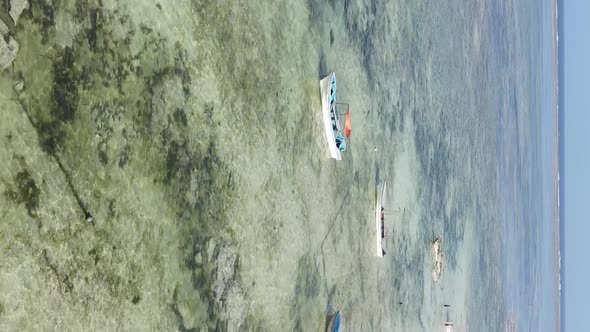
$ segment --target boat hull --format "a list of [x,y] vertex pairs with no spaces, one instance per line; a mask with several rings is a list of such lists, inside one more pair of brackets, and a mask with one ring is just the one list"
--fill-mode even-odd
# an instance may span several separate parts
[[443,265],[442,248],[442,241],[439,236],[431,245],[431,250],[433,262],[432,274],[433,282],[438,283],[442,274]]
[[[335,133],[332,127],[332,123],[330,113],[330,98],[331,94],[330,92],[332,80],[336,81],[335,80],[335,73],[331,73],[320,81],[321,101],[321,105],[322,119],[324,126],[325,135],[329,152],[330,157],[337,160],[341,160],[341,151],[337,148],[336,143],[336,138]],[[338,121],[336,118],[337,125],[339,125]]]
[[337,311],[337,312],[327,315],[327,319],[325,328],[325,332],[339,332],[340,330],[340,326],[341,316],[340,311]]
[[377,187],[377,195],[375,213],[375,229],[376,241],[375,255],[379,257],[384,257],[384,245],[383,243],[385,239],[382,236],[382,225],[382,211],[385,207],[386,195],[386,182],[381,182]]

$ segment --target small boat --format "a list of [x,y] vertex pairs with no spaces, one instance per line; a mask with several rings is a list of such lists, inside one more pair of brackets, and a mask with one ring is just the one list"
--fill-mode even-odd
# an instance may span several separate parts
[[337,105],[344,104],[336,102],[336,77],[335,73],[331,73],[331,74],[320,80],[321,102],[322,118],[330,156],[332,158],[338,160],[342,159],[342,153],[347,149],[346,139],[350,134],[351,130],[350,117],[350,113],[347,109],[345,121],[344,132],[340,122],[337,110]]
[[445,332],[453,332],[453,327],[454,327],[452,322],[446,321],[444,327],[445,325]]
[[325,332],[338,332],[340,331],[340,327],[341,317],[340,311],[335,311],[330,304],[326,313],[326,317]]
[[432,243],[431,250],[433,262],[433,268],[432,273],[434,282],[439,282],[442,272],[443,266],[442,245],[442,241],[440,237],[437,237]]
[[382,257],[386,255],[385,248],[385,236],[384,215],[386,195],[386,182],[381,182],[377,187],[377,194],[375,214],[376,240],[376,254],[378,257]]

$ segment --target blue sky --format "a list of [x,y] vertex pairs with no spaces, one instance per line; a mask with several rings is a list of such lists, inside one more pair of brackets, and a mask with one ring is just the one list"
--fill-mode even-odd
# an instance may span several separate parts
[[565,279],[564,283],[565,299],[565,310],[562,314],[568,331],[589,331],[590,319],[590,261],[589,257],[590,239],[590,223],[588,211],[590,207],[590,92],[590,19],[590,0],[557,0],[564,1],[564,86],[563,90],[565,122],[564,136],[565,140],[565,213]]

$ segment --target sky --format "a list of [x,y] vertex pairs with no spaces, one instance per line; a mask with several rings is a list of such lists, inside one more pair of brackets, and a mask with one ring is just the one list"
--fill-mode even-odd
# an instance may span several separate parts
[[562,317],[567,331],[589,331],[590,321],[589,301],[590,297],[590,261],[588,254],[590,234],[590,222],[587,211],[590,204],[590,131],[590,110],[589,106],[590,87],[590,22],[587,17],[590,12],[590,0],[557,0],[564,1],[564,13],[559,13],[559,19],[564,19],[564,88],[559,93],[563,93],[565,122],[564,135],[564,169],[565,173],[564,214],[564,277],[563,281],[565,308]]

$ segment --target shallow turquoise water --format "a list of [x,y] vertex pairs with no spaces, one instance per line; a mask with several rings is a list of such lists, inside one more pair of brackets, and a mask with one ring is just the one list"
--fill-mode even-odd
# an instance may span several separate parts
[[[539,4],[511,1],[436,2],[422,1],[178,1],[173,4],[139,1],[31,1],[15,25],[4,9],[0,16],[19,45],[17,58],[1,75],[1,114],[0,229],[0,329],[48,329],[266,330],[320,330],[328,302],[343,311],[343,328],[352,331],[434,331],[451,319],[460,331],[498,331],[506,327],[506,320],[515,317],[522,329],[541,330],[540,310],[551,310],[546,299],[546,248],[537,244],[551,237],[543,222],[551,186],[542,183],[549,171],[536,166],[551,159],[543,139],[551,125],[542,115],[543,66],[540,22],[544,16]],[[331,71],[337,72],[339,100],[351,103],[353,130],[348,152],[340,163],[327,159],[319,113],[319,78]],[[377,178],[388,180],[387,256],[383,259],[371,257],[373,208]],[[442,280],[435,284],[431,277],[430,242],[441,235],[445,258]],[[94,214],[95,224],[84,223],[85,211]]]

